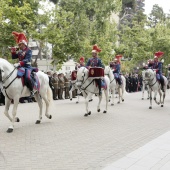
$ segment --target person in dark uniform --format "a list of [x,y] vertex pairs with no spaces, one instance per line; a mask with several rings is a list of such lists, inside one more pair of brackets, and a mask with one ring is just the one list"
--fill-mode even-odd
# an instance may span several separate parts
[[[92,58],[89,59],[86,65],[87,68],[94,67],[100,67],[104,68],[104,66],[101,59],[98,57],[98,53],[102,52],[101,51],[101,49],[95,44],[94,46],[93,44],[92,54]],[[102,95],[101,86],[101,79],[99,78],[100,79],[95,79],[96,83],[98,84],[99,90],[99,95]]]
[[156,72],[156,76],[158,81],[159,81],[161,85],[161,89],[164,93],[164,87],[163,89],[164,85],[164,79],[162,75],[162,72],[163,64],[160,60],[159,62],[159,58],[161,58],[162,57],[164,53],[160,51],[156,52],[155,54],[153,66],[153,68]]
[[11,50],[12,55],[12,59],[19,59],[19,62],[14,64],[15,67],[24,67],[25,69],[25,80],[26,84],[30,91],[30,97],[33,97],[34,95],[33,88],[33,84],[31,78],[32,67],[31,66],[32,52],[30,48],[28,48],[28,44],[27,46],[28,41],[24,33],[12,32],[12,34],[14,37],[18,45],[20,50],[18,52],[17,49],[14,47],[12,47]]

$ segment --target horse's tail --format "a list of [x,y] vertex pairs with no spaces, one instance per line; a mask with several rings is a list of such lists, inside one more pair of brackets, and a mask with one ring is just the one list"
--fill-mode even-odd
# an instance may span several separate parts
[[47,93],[47,98],[49,102],[49,105],[52,105],[53,101],[53,96],[52,91],[50,87],[51,86],[48,86]]

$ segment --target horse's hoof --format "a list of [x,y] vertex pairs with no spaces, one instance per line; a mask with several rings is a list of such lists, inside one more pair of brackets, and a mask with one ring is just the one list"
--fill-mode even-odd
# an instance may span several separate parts
[[124,99],[122,99],[122,102],[124,102]]
[[152,109],[151,105],[149,108],[150,109]]
[[39,120],[37,120],[35,124],[40,124],[42,122]]
[[96,110],[99,112],[100,112],[100,109]]
[[112,106],[114,106],[113,102],[111,105]]
[[109,101],[110,103],[110,100]]
[[90,99],[89,102],[93,101],[93,99]]
[[52,119],[52,115],[51,116],[50,114],[49,119]]
[[88,115],[91,115],[91,111],[90,112],[89,110]]
[[88,116],[87,112],[85,115],[84,113],[84,117],[87,117]]
[[15,122],[20,122],[20,120],[17,116],[15,119]]
[[107,113],[107,111],[103,111],[103,113]]
[[78,102],[77,100],[76,104],[80,103]]
[[8,128],[7,133],[12,133],[13,131],[13,129],[12,128]]
[[117,104],[120,104],[120,102],[117,102]]
[[144,100],[144,98],[141,99]]
[[158,101],[158,106],[160,104]]
[[148,97],[147,99],[149,99]]
[[72,98],[69,100],[72,101]]
[[163,105],[160,106],[163,107]]

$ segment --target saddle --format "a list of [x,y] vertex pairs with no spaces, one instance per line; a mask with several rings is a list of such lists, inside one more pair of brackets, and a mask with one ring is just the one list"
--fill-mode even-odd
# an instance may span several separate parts
[[[31,81],[33,88],[34,89],[38,91],[39,91],[40,87],[39,79],[38,78],[36,74],[37,71],[38,73],[38,68],[33,67],[31,72],[30,79],[31,77]],[[25,77],[25,68],[23,67],[19,67],[17,73],[17,78],[21,78],[22,83],[23,87],[25,85],[27,85],[27,83]]]

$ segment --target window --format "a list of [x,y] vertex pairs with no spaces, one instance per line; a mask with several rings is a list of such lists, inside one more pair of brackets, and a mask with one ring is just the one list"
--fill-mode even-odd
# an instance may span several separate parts
[[66,70],[70,70],[70,67],[68,66],[66,66]]

